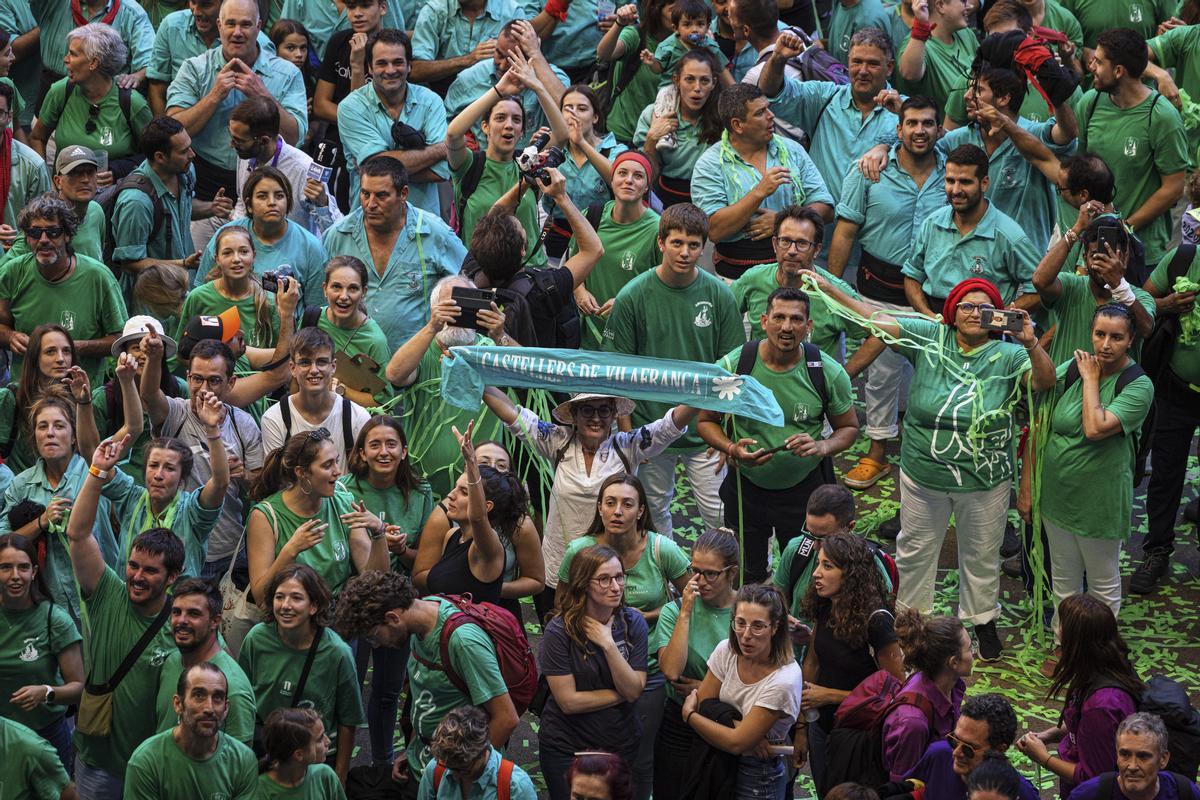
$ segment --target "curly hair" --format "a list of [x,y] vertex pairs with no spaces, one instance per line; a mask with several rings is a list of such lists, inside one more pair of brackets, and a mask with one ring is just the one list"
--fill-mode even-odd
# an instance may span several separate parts
[[868,625],[872,614],[879,609],[893,610],[893,602],[881,579],[872,550],[864,539],[851,533],[836,533],[821,539],[819,555],[829,559],[842,572],[840,589],[832,598],[819,597],[815,585],[810,583],[802,603],[802,612],[807,618],[814,619],[828,612],[829,618],[828,624],[835,638],[853,648],[860,648],[867,644]]
[[409,577],[390,571],[369,571],[353,577],[345,583],[340,591],[334,619],[334,628],[346,641],[352,641],[366,635],[374,628],[385,623],[386,612],[396,610],[403,612],[410,608],[419,596]]
[[263,622],[274,624],[273,598],[280,586],[288,580],[296,580],[301,584],[314,610],[309,620],[313,628],[325,627],[330,624],[333,611],[333,602],[332,595],[325,581],[317,572],[307,565],[293,563],[282,568],[272,576],[260,604],[263,610]]
[[1017,719],[1011,704],[1004,698],[996,694],[989,693],[969,697],[962,703],[960,715],[975,720],[985,722],[988,726],[987,743],[992,750],[1002,752],[1013,744],[1016,737]]
[[26,203],[19,213],[17,228],[26,233],[35,220],[39,219],[54,220],[57,225],[63,228],[66,237],[69,243],[76,233],[80,223],[80,219],[70,204],[64,200],[56,193],[50,192],[38,196]]
[[[585,658],[590,654],[591,648],[584,626],[590,584],[592,579],[601,566],[613,559],[620,560],[617,551],[605,545],[596,545],[582,549],[576,553],[570,565],[560,612],[567,635],[577,645],[583,649]],[[625,600],[623,595],[617,613],[625,607]]]
[[895,622],[895,632],[904,654],[905,665],[907,669],[920,671],[931,679],[935,678],[946,668],[949,659],[961,654],[961,635],[964,630],[962,622],[958,618],[940,616],[936,617],[926,617],[917,610],[909,608],[897,615]]
[[467,770],[490,746],[488,715],[477,706],[463,705],[449,711],[436,728],[429,745],[431,753],[436,760],[450,770]]

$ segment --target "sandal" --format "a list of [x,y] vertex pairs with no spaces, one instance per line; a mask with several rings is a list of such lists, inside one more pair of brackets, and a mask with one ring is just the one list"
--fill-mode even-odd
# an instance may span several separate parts
[[891,467],[889,463],[877,461],[868,457],[863,457],[858,460],[858,465],[845,474],[842,482],[849,488],[861,490],[870,488],[882,478],[890,474]]

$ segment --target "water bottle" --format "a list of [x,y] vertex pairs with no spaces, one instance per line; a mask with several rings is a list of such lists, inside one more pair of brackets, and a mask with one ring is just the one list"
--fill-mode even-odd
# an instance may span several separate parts
[[615,15],[616,8],[616,4],[614,0],[597,0],[597,18],[599,22]]

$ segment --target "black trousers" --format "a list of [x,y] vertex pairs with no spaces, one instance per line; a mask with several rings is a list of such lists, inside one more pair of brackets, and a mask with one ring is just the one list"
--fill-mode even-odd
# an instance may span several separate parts
[[1174,546],[1176,518],[1181,501],[1189,452],[1195,430],[1200,424],[1200,392],[1192,389],[1171,372],[1157,386],[1155,428],[1150,454],[1152,471],[1147,490],[1148,533],[1143,543],[1143,552],[1172,553]]

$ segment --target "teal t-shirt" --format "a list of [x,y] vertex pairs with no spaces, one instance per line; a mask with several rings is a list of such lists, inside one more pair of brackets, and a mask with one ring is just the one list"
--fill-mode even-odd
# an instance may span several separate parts
[[[683,677],[701,681],[707,673],[707,660],[719,643],[729,638],[733,607],[719,608],[708,606],[701,597],[697,597],[691,612],[688,630],[688,652]],[[657,667],[660,652],[667,647],[674,632],[681,612],[680,601],[674,601],[663,606],[655,629],[655,638],[651,642],[650,649],[653,654],[654,663]],[[667,696],[681,704],[685,698],[678,696],[672,685],[667,683]]]

